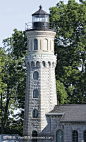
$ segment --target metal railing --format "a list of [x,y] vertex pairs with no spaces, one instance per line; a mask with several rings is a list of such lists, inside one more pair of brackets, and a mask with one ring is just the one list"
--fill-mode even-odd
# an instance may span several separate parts
[[[33,27],[33,23],[31,22],[27,22],[29,23],[25,23],[25,31],[33,29],[36,29]],[[55,23],[49,23],[49,25],[48,26],[44,26],[44,29],[49,29],[56,30],[56,28]],[[41,28],[36,26],[37,29],[41,29]],[[43,28],[42,27],[42,29],[43,29]]]
[[28,30],[33,29],[32,26],[33,28],[32,23],[33,22],[27,22],[29,23],[25,23],[25,31]]

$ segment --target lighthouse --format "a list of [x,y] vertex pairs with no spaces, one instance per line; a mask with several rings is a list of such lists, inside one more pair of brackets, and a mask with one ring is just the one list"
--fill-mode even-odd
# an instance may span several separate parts
[[[56,86],[55,75],[56,57],[54,54],[54,40],[56,33],[54,29],[50,29],[49,26],[49,14],[42,10],[42,6],[40,6],[38,11],[33,14],[32,15],[32,27],[31,29],[27,28],[26,30],[27,42],[27,47],[28,53],[26,57],[27,76],[26,81],[26,85],[25,104],[24,118],[23,129],[23,136],[28,136],[31,138],[32,137],[41,135],[46,127],[47,127],[47,121],[46,114],[52,110],[57,103]],[[27,140],[30,141],[32,141],[31,139]],[[33,139],[34,142],[38,140],[34,140]]]

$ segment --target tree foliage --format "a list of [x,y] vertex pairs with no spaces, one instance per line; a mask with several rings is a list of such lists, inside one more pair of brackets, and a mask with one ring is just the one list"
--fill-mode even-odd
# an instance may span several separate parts
[[[26,75],[25,70],[26,70],[25,66],[25,62],[24,62],[26,54],[27,40],[25,34],[25,32],[17,31],[15,28],[13,35],[12,33],[12,37],[8,38],[4,40],[3,39],[4,48],[6,48],[4,53],[3,58],[5,58],[5,62],[1,63],[1,59],[0,62],[2,66],[3,64],[4,68],[3,70],[0,70],[1,74],[0,86],[1,104],[1,110],[2,114],[1,121],[1,129],[2,133],[11,133],[13,129],[14,133],[17,133],[18,131],[14,130],[21,124],[21,128],[22,128],[23,118],[24,101],[25,97],[25,93],[26,79]],[[21,113],[18,113],[15,117],[14,113],[14,110],[21,108]],[[4,90],[3,85],[6,84],[6,86]],[[20,132],[19,128],[17,128],[19,130],[19,134],[21,132],[22,134],[22,130]],[[1,55],[3,50],[1,51],[0,52]],[[12,127],[15,125],[15,128]],[[9,116],[11,115],[12,117]],[[6,50],[7,48],[7,52]]]
[[68,104],[69,102],[70,101],[66,98],[68,98],[67,91],[66,91],[63,83],[61,83],[58,79],[56,82],[56,90],[58,95],[58,99],[57,102],[58,100],[57,104],[59,105],[64,104]]
[[55,54],[57,54],[57,60],[56,75],[56,79],[63,83],[65,91],[66,91],[68,96],[67,99],[70,100],[70,103],[86,103],[86,61],[86,1],[81,1],[81,3],[80,4],[76,2],[74,1],[76,0],[69,0],[67,5],[62,2],[64,1],[60,1],[55,7],[50,8],[50,21],[52,22],[51,26],[54,27],[54,24],[57,31],[55,39]]

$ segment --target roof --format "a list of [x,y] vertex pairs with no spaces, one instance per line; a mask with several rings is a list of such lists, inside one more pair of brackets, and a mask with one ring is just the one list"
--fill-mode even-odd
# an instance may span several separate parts
[[67,104],[65,105],[56,105],[53,110],[48,113],[47,115],[57,115],[58,117],[58,115],[62,116],[60,120],[60,122],[86,122],[86,104]]
[[50,15],[48,13],[42,10],[42,6],[40,4],[39,9],[39,10],[32,14],[32,16],[37,15]]

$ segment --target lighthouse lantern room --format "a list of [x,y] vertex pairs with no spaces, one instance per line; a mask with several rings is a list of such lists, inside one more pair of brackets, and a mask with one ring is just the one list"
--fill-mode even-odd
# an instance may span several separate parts
[[32,13],[32,17],[33,29],[48,29],[49,27],[49,14],[42,10],[42,6],[40,4],[40,7],[38,11],[33,14]]

